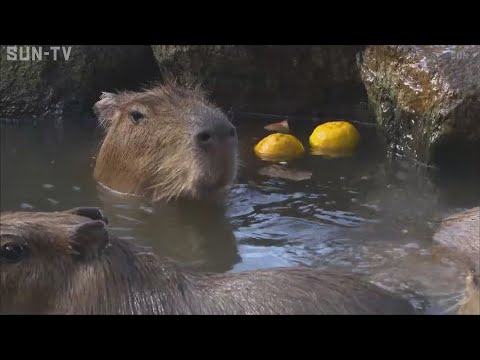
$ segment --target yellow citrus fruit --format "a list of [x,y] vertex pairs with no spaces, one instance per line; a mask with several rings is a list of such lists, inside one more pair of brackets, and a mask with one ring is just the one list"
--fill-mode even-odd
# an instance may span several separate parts
[[313,153],[350,153],[357,147],[360,137],[358,130],[353,125],[346,121],[331,121],[317,126],[310,136],[309,141]]
[[254,152],[259,157],[268,160],[290,160],[302,156],[305,152],[303,144],[293,135],[281,133],[274,133],[262,139],[254,148]]

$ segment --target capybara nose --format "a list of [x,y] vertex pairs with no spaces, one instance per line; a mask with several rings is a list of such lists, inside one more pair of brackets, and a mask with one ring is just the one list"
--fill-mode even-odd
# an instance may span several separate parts
[[214,128],[208,129],[204,129],[198,132],[195,136],[195,140],[198,145],[203,148],[211,146],[211,145],[220,143],[231,140],[236,140],[237,136],[236,129],[231,125],[226,125],[228,126],[222,125],[224,126],[218,126]]

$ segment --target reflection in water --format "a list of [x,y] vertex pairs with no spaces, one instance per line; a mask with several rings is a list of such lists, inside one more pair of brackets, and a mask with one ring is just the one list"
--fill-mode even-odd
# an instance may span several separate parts
[[[284,165],[285,171],[276,168],[273,174],[261,170],[272,164],[256,158],[252,150],[254,145],[267,134],[261,122],[239,122],[238,127],[242,164],[237,182],[228,196],[225,209],[205,202],[180,202],[152,205],[140,198],[119,196],[100,187],[93,181],[93,160],[99,141],[99,134],[75,125],[58,130],[22,127],[1,127],[1,209],[51,211],[80,206],[99,206],[104,208],[114,232],[120,237],[130,237],[153,247],[154,251],[202,269],[217,271],[236,271],[270,267],[301,265],[332,268],[336,267],[363,274],[370,280],[394,291],[407,298],[417,307],[433,313],[443,313],[449,309],[464,287],[465,266],[462,259],[455,259],[448,252],[435,250],[432,244],[432,232],[438,220],[455,211],[477,205],[480,199],[478,180],[462,176],[444,177],[431,181],[427,170],[403,159],[386,158],[384,145],[379,140],[374,128],[359,128],[361,139],[359,148],[351,157],[331,159],[310,154]],[[310,129],[294,134],[307,145]]]
[[98,186],[98,192],[103,208],[111,221],[110,225],[117,236],[134,238],[144,244],[152,247],[154,251],[166,257],[170,257],[201,270],[221,272],[231,270],[234,264],[240,261],[235,237],[231,226],[226,219],[224,206],[206,201],[182,201],[150,204],[143,199],[136,197],[118,195]]

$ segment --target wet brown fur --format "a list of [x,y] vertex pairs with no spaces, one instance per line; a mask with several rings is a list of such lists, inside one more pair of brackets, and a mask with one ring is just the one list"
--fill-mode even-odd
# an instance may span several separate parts
[[[70,213],[43,213],[19,212],[1,215],[2,245],[16,237],[25,242],[30,250],[29,256],[15,264],[0,263],[2,270],[0,278],[0,313],[120,314],[398,314],[411,314],[415,312],[408,302],[372,284],[363,281],[355,276],[332,271],[317,270],[297,267],[222,274],[196,273],[183,268],[172,261],[158,257],[149,250],[126,240],[111,238],[100,255],[84,258],[77,258],[72,251],[72,244],[79,241],[75,231],[84,223],[96,221]],[[90,240],[84,247],[93,246]]]
[[[216,163],[212,156],[204,154],[196,148],[192,141],[195,131],[216,122],[231,125],[224,113],[210,102],[199,84],[189,83],[180,85],[170,80],[164,84],[157,84],[140,92],[124,92],[117,94],[104,94],[94,107],[100,123],[105,130],[106,134],[96,160],[94,176],[97,181],[109,189],[128,194],[147,196],[155,200],[169,200],[181,197],[197,198],[216,195],[222,196],[235,179],[237,168],[237,144],[232,144],[228,165]],[[146,116],[136,126],[128,119],[130,111],[138,111]]]
[[464,297],[459,303],[458,314],[469,314],[480,315],[480,307],[479,303],[480,293],[480,288],[478,284],[478,277],[480,273],[480,207],[476,207],[452,215],[444,219],[435,233],[433,237],[436,242],[454,251],[456,255],[464,257],[466,264],[471,270],[466,279],[466,289]]
[[446,218],[442,221],[439,227],[436,231],[433,238],[437,242],[445,246],[453,249],[466,255],[469,259],[475,263],[478,263],[480,255],[480,207],[476,207],[471,209],[457,213]]
[[457,312],[460,315],[480,315],[480,293],[479,276],[472,272],[467,275],[466,280],[466,289],[465,294],[463,299],[460,303],[460,306]]

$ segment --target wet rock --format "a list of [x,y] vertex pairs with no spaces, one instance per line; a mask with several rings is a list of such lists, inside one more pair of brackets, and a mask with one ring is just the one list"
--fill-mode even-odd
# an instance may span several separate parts
[[262,45],[151,45],[161,72],[180,79],[191,78],[201,80],[206,88],[211,91],[212,96],[219,105],[239,111],[289,112],[310,111],[320,104],[334,102],[349,96],[367,98],[355,63],[356,55],[365,46],[322,46],[300,45],[290,46]]
[[[106,45],[65,46],[55,50],[49,45],[34,46],[19,46],[14,50],[5,46],[0,47],[0,118],[6,121],[14,119],[19,122],[31,121],[36,118],[60,120],[72,114],[90,113],[93,105],[103,91],[112,91],[126,89],[135,89],[154,79],[159,73],[150,47],[133,45],[112,46]],[[40,59],[38,54],[40,50],[42,54]]]
[[367,91],[370,105],[375,114],[376,119],[386,138],[392,147],[421,161],[434,164],[451,163],[459,163],[458,158],[470,159],[472,164],[479,163],[480,149],[480,46],[369,46],[358,58],[360,72]]

